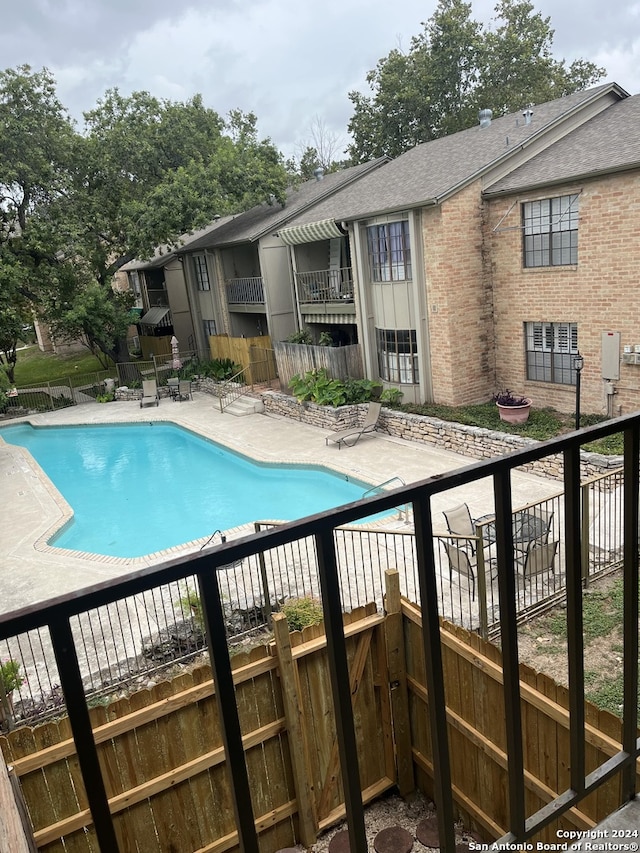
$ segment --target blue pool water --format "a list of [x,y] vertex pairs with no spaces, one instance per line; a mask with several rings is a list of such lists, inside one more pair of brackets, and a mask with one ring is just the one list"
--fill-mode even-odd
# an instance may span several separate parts
[[175,425],[149,424],[70,427],[33,427],[25,423],[0,429],[0,434],[7,442],[27,448],[75,512],[73,520],[49,542],[58,547],[118,557],[138,557],[254,521],[267,519],[292,520],[361,498],[368,485],[340,476],[321,468],[259,464]]

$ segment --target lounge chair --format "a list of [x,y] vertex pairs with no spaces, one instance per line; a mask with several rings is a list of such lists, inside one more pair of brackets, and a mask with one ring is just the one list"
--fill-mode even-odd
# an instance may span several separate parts
[[326,445],[333,442],[338,444],[339,450],[343,445],[348,446],[354,446],[363,434],[374,432],[377,428],[377,424],[381,409],[381,403],[371,401],[368,405],[368,409],[363,422],[359,427],[354,427],[343,430],[337,431],[326,437]]
[[159,405],[159,398],[156,379],[142,381],[142,397],[140,401],[140,408],[149,405]]

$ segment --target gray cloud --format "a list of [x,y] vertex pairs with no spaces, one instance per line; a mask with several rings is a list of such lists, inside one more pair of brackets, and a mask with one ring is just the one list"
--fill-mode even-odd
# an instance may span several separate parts
[[[366,73],[395,46],[406,48],[436,7],[436,0],[406,0],[392,7],[380,0],[325,0],[320,7],[294,0],[193,0],[181,6],[173,0],[4,0],[3,21],[0,31],[0,52],[3,68],[28,63],[37,68],[48,66],[56,77],[60,99],[80,122],[83,110],[91,109],[108,88],[117,87],[125,94],[142,88],[158,96],[181,101],[201,92],[206,104],[224,115],[233,107],[257,113],[261,134],[270,136],[288,156],[307,134],[314,116],[319,116],[331,131],[345,139],[351,108],[347,93],[354,88],[366,92]],[[628,1],[605,6],[592,0],[569,3],[564,0],[546,0],[544,7],[534,4],[555,28],[554,54],[570,61],[580,56],[607,67],[608,76],[633,93],[640,91],[640,5]],[[496,3],[476,0],[472,14],[488,23]]]

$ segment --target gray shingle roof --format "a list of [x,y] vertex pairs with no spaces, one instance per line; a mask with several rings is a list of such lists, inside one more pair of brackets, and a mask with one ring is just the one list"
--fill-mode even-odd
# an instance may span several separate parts
[[532,187],[569,181],[611,172],[640,167],[640,95],[635,95],[613,105],[499,181],[487,189],[486,194],[491,195],[517,191]]
[[227,245],[241,242],[252,241],[269,232],[274,232],[308,207],[322,200],[386,163],[388,158],[379,158],[373,161],[326,175],[320,180],[313,179],[288,192],[286,206],[262,204],[236,216],[233,220],[198,240],[191,241],[187,251],[193,251],[207,247]]
[[338,221],[352,220],[377,214],[406,209],[440,201],[502,161],[517,152],[589,102],[608,96],[614,104],[616,99],[628,97],[626,92],[613,83],[578,92],[534,107],[531,124],[525,124],[522,113],[514,113],[492,120],[489,127],[481,128],[479,124],[469,129],[419,145],[334,196],[294,219],[290,224],[296,225],[332,217]]

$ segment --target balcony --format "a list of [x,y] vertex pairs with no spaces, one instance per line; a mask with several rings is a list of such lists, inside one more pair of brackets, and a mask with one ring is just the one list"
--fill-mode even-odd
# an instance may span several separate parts
[[[56,842],[55,831],[96,837],[102,851],[114,853],[131,845],[147,850],[239,849],[253,853],[311,841],[315,829],[346,813],[352,851],[367,851],[364,802],[395,785],[408,793],[413,785],[427,785],[436,805],[441,850],[455,853],[454,820],[462,813],[482,827],[484,840],[513,845],[541,840],[558,825],[588,830],[634,796],[636,790],[638,657],[638,516],[640,415],[631,415],[505,456],[456,470],[296,522],[263,528],[251,536],[166,562],[65,597],[0,616],[0,640],[33,648],[36,636],[52,648],[73,735],[61,724],[62,743],[40,742],[48,767],[40,771],[24,750],[12,756],[33,795],[45,802],[67,789],[78,801],[64,814],[43,807],[39,844]],[[104,709],[88,707],[81,662],[88,648],[105,640],[95,614],[121,631],[129,601],[141,604],[137,614],[163,609],[162,589],[193,579],[199,588],[214,681],[201,674],[172,696],[157,684],[148,700],[121,700],[138,729],[135,735]],[[512,506],[511,475],[516,469],[552,455],[563,460],[564,490],[542,511],[532,511],[561,543],[561,565],[567,617],[569,688],[566,701],[554,694],[547,719],[540,716],[546,697],[534,678],[522,678],[519,668],[517,554],[523,535],[523,509]],[[443,625],[441,605],[448,587],[459,601],[462,583],[440,568],[431,499],[488,478],[493,484],[493,518],[478,524],[478,545],[490,541],[496,598],[490,622],[500,639],[501,653],[476,636],[463,643],[460,627]],[[594,556],[615,558],[624,579],[623,649],[625,680],[620,723],[609,715],[601,732],[592,713],[585,714],[582,603],[586,566]],[[246,578],[251,565],[261,586],[255,597],[275,608],[283,593],[283,577],[300,584],[308,570],[312,593],[322,600],[326,639],[313,632],[289,642],[275,616],[276,650],[232,661],[229,651],[226,608]],[[604,487],[580,484],[580,445],[622,430],[626,438],[622,475]],[[387,537],[376,550],[387,555],[387,565],[372,558],[374,551],[354,523],[379,512],[412,513],[415,531],[406,545],[395,547]],[[320,822],[314,818],[313,782],[299,738],[311,741],[322,724],[331,730],[324,769],[337,790],[317,792],[326,806]],[[326,648],[327,676],[319,687],[296,675],[306,656]],[[316,726],[301,732],[297,692],[302,690],[319,709]],[[249,688],[261,680],[275,691],[285,682],[291,689],[264,704],[256,702]],[[378,709],[380,719],[394,722],[382,737],[365,722],[363,706]],[[560,758],[553,784],[542,777],[552,743]],[[363,601],[379,599],[382,574],[386,579],[386,614]],[[590,533],[584,507],[596,504],[596,487],[601,511]],[[462,713],[471,704],[483,718],[471,722]],[[356,568],[368,579],[377,565],[381,570],[359,589]],[[184,707],[188,715],[178,723],[169,715]],[[456,652],[455,683],[446,682]],[[477,610],[480,590],[466,599]],[[611,520],[612,507],[620,510],[621,522]],[[275,783],[277,766],[286,782]],[[192,811],[182,810],[188,793]]]
[[299,304],[304,315],[327,314],[355,314],[353,280],[351,267],[347,267],[336,270],[324,270],[297,272],[295,275]]
[[231,279],[226,280],[226,291],[228,304],[236,306],[241,305],[245,306],[258,305],[263,311],[264,301],[264,297],[263,280],[261,276],[251,276]]

